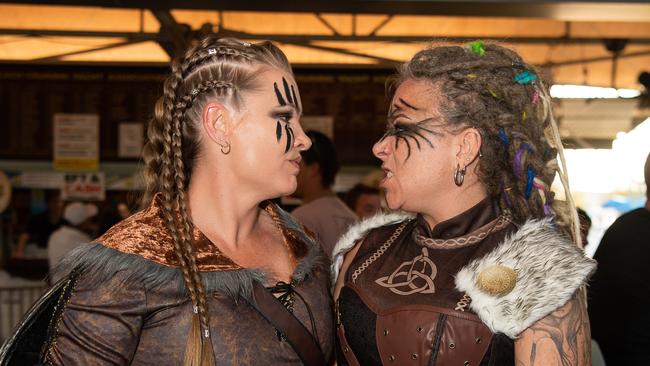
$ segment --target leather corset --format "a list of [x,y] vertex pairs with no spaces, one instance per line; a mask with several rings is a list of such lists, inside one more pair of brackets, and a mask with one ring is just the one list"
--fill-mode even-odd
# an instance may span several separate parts
[[500,364],[509,364],[501,357],[512,358],[512,341],[500,335],[494,335],[469,308],[470,298],[455,290],[454,275],[468,262],[489,252],[510,232],[514,230],[514,226],[505,216],[499,216],[495,206],[488,199],[460,215],[430,229],[422,217],[409,221],[377,228],[368,234],[345,276],[345,282],[337,306],[337,320],[340,350],[349,365],[464,365],[495,364],[498,357]]

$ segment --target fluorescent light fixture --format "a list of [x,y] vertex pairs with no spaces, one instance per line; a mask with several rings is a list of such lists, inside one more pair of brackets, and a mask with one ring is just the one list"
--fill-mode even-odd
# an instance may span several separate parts
[[590,99],[603,99],[626,98],[634,98],[640,95],[640,91],[635,89],[618,89],[602,87],[579,85],[552,85],[550,89],[551,97],[556,98]]

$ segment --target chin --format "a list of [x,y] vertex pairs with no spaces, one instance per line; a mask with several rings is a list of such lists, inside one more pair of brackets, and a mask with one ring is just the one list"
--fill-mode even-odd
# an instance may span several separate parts
[[278,187],[278,191],[280,192],[278,196],[289,196],[293,194],[296,191],[297,187],[297,183],[295,177],[292,178],[292,179],[284,184],[280,187]]

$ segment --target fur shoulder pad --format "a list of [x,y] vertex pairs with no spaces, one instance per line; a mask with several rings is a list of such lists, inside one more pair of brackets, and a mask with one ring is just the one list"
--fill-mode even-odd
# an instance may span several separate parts
[[357,242],[368,234],[372,230],[376,228],[401,222],[414,218],[414,215],[403,212],[392,212],[388,213],[379,213],[374,216],[361,221],[351,226],[348,230],[338,241],[332,253],[332,265],[331,270],[332,274],[333,284],[336,283],[343,260],[345,254],[352,249]]
[[[582,250],[554,228],[550,218],[540,220],[529,220],[488,254],[469,263],[458,272],[455,279],[456,288],[471,298],[470,306],[490,329],[495,333],[499,332],[514,338],[533,323],[549,314],[567,302],[578,288],[583,285],[596,268],[596,262],[585,256]],[[477,283],[479,274],[486,269],[498,265],[513,269],[517,277],[513,290],[503,295],[492,295],[482,290]]]

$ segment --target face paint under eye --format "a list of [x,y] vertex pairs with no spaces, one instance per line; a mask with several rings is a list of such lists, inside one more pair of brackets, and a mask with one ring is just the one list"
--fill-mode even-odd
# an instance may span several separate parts
[[394,123],[388,130],[382,139],[382,140],[390,135],[395,136],[395,149],[397,149],[398,143],[401,139],[405,142],[407,149],[407,156],[405,160],[409,160],[411,153],[411,146],[409,139],[415,142],[418,150],[421,150],[420,140],[425,141],[431,148],[435,148],[433,144],[424,134],[427,133],[436,136],[441,136],[442,134],[424,126],[424,124],[433,120],[432,117],[412,124]]
[[293,147],[294,134],[292,128],[288,126],[290,125],[285,125],[285,129],[287,136],[287,140],[285,150],[285,155],[291,148],[292,145]]

